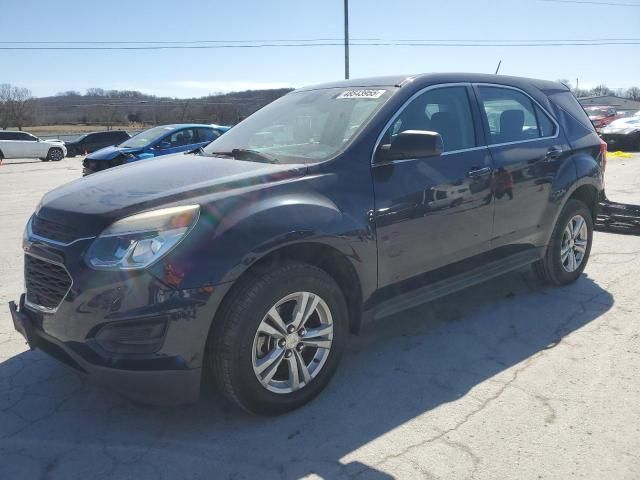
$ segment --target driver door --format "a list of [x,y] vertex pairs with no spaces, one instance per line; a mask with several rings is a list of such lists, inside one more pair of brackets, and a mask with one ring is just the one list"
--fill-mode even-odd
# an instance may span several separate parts
[[159,150],[157,151],[156,155],[165,155],[183,152],[197,147],[197,136],[195,128],[186,128],[173,132],[160,141],[158,144],[164,146]]
[[[380,143],[391,144],[398,133],[407,130],[423,130],[439,132],[443,140],[444,151],[440,156],[381,162],[374,162],[373,175],[375,195],[375,219],[378,243],[379,287],[384,287],[472,258],[476,258],[489,251],[492,233],[493,213],[490,191],[491,158],[488,150],[481,140],[479,114],[470,85],[430,87],[401,109],[392,120]],[[435,282],[447,275],[436,272]]]

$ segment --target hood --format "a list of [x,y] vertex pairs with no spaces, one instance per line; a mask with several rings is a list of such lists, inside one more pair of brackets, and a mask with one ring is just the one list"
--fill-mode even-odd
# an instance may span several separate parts
[[303,164],[291,165],[265,164],[219,157],[209,157],[193,154],[178,154],[155,158],[117,167],[79,179],[53,190],[45,195],[37,212],[40,217],[65,225],[91,225],[86,233],[96,234],[117,219],[142,211],[180,202],[191,203],[201,201],[206,195],[208,202],[215,195],[227,196],[237,191],[304,176],[307,169]]
[[48,139],[43,141],[49,143],[53,143],[64,144],[65,142],[59,139]]
[[101,161],[108,160],[112,160],[121,154],[133,154],[138,153],[143,150],[139,148],[125,148],[117,146],[108,146],[89,154],[86,158],[90,160],[96,160]]

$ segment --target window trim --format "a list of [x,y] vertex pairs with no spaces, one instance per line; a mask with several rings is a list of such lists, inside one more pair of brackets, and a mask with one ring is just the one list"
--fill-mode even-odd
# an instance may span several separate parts
[[[486,87],[499,88],[518,91],[531,100],[533,104],[539,107],[551,120],[555,126],[555,134],[551,136],[541,136],[535,139],[519,140],[510,142],[494,143],[490,143],[488,133],[487,131],[485,137],[487,147],[505,146],[542,140],[558,138],[560,134],[560,126],[552,114],[529,94],[520,88],[506,85],[487,83],[471,83],[475,87]],[[477,90],[477,100],[480,108],[480,112],[482,116],[483,124],[488,121],[480,93],[479,88]],[[538,123],[538,131],[540,131],[540,126],[536,115],[536,123]],[[536,111],[534,107],[534,116]]]
[[[479,140],[477,133],[478,126],[475,119],[473,109],[473,102],[477,100],[469,96],[468,88],[473,86],[473,82],[455,82],[451,83],[444,83],[427,86],[419,90],[406,100],[385,125],[378,136],[371,154],[370,163],[372,167],[417,160],[422,158],[401,159],[382,162],[375,162],[375,154],[379,146],[386,131],[390,128],[393,123],[407,107],[415,99],[428,91],[439,88],[456,87],[465,87],[467,90],[467,97],[469,104],[470,111],[473,123],[475,141],[481,143],[482,139]],[[443,152],[439,157],[463,152],[486,149],[488,145],[484,144],[464,149],[454,150]]]

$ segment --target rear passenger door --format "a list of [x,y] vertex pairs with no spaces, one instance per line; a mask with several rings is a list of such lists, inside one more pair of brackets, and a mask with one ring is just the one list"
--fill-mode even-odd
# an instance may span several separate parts
[[494,211],[492,248],[504,250],[506,254],[528,250],[546,244],[547,220],[553,214],[555,206],[551,202],[552,187],[557,173],[564,160],[570,156],[570,148],[555,119],[536,101],[528,94],[517,88],[497,85],[477,84],[475,88],[483,118],[487,140],[494,165],[491,181],[491,195]]

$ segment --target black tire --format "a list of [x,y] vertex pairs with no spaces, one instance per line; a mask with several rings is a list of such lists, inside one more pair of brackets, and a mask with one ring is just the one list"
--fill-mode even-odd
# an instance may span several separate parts
[[[261,415],[277,415],[293,410],[307,403],[323,390],[335,372],[346,343],[348,332],[348,313],[344,297],[337,283],[324,271],[312,265],[295,262],[283,262],[271,270],[248,275],[239,282],[224,301],[211,329],[207,343],[206,369],[225,396],[234,403],[249,412]],[[254,340],[258,327],[269,310],[280,300],[295,292],[310,292],[321,297],[328,307],[333,319],[333,338],[327,358],[315,377],[300,389],[289,393],[274,393],[261,384],[254,372],[253,365]]]
[[[563,209],[554,228],[551,238],[544,257],[540,260],[534,263],[534,270],[541,280],[549,285],[560,286],[569,284],[577,280],[583,272],[587,264],[589,258],[593,237],[593,218],[592,213],[585,203],[574,199],[570,199]],[[570,221],[578,215],[584,219],[587,229],[587,242],[585,251],[583,256],[581,262],[575,270],[570,272],[565,269],[561,256],[561,252],[565,230]]]
[[62,149],[54,147],[49,149],[47,156],[45,161],[61,161],[64,157],[64,153]]

